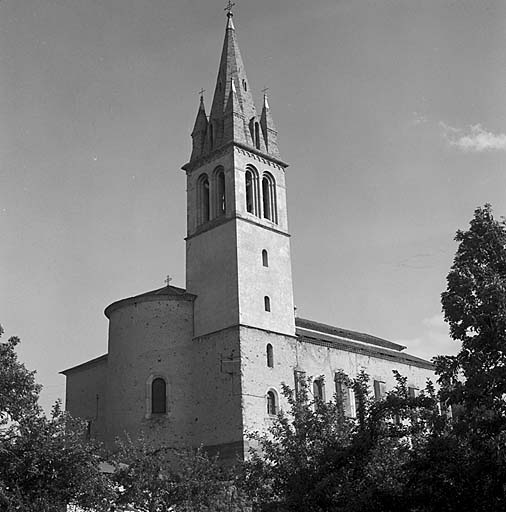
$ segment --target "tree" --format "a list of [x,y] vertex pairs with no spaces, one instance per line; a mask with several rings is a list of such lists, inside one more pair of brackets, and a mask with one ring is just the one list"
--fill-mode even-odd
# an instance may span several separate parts
[[361,373],[354,379],[346,378],[346,384],[354,389],[357,405],[357,418],[353,419],[345,417],[343,405],[337,396],[329,403],[310,397],[308,382],[303,381],[297,394],[285,385],[282,390],[290,405],[289,412],[280,411],[267,434],[256,433],[251,437],[258,442],[260,450],[252,453],[250,461],[245,462],[244,487],[251,498],[262,510],[319,512],[334,511],[353,512],[410,510],[405,491],[409,476],[405,469],[408,463],[413,445],[423,435],[437,413],[435,392],[430,386],[417,398],[409,396],[405,378],[396,373],[397,385],[382,401],[373,400],[370,395],[367,374]]
[[82,423],[72,419],[62,411],[58,402],[54,407],[50,418],[46,417],[37,403],[40,386],[35,381],[33,372],[28,371],[18,359],[14,348],[19,344],[19,338],[10,338],[6,344],[0,345],[0,389],[1,394],[0,411],[3,427],[0,431],[0,510],[31,512],[35,510],[45,512],[61,512],[67,504],[75,504],[85,509],[108,510],[108,503],[113,497],[112,485],[100,471],[97,445],[85,442]]
[[458,231],[455,239],[459,244],[451,270],[447,277],[447,289],[442,295],[442,303],[445,319],[449,323],[451,337],[463,344],[458,356],[447,356],[436,359],[437,371],[447,399],[466,408],[466,413],[482,421],[487,421],[490,428],[503,429],[506,413],[506,222],[493,219],[491,206],[487,204],[482,208],[476,209],[468,231]]
[[[10,337],[6,343],[0,342],[0,427],[12,421],[16,422],[25,416],[39,413],[38,398],[41,386],[35,383],[35,371],[28,371],[24,365],[17,359],[16,347],[20,342],[19,337]],[[5,332],[0,324],[0,338]]]
[[200,448],[196,450],[188,449],[176,449],[151,443],[141,437],[134,442],[128,438],[123,441],[118,441],[118,450],[114,457],[115,472],[111,475],[119,490],[116,505],[121,508],[129,506],[141,512],[221,512],[239,512],[247,509],[245,500],[235,485],[232,471],[228,471],[218,463],[218,459],[210,457]]
[[467,231],[458,231],[455,238],[459,245],[450,271],[447,277],[447,289],[442,295],[442,306],[445,318],[449,325],[451,337],[462,344],[457,356],[439,356],[434,359],[440,387],[439,397],[443,406],[453,412],[452,421],[439,421],[411,459],[412,483],[412,501],[418,503],[420,511],[494,511],[506,509],[506,222],[494,220],[490,204],[477,209]]

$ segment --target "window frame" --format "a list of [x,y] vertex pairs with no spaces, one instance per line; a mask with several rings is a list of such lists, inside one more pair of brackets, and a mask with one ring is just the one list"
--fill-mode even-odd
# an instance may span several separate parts
[[269,260],[268,251],[265,249],[263,249],[262,252],[262,266],[266,268],[270,267],[269,266]]
[[[248,213],[257,217],[261,217],[260,207],[259,186],[259,174],[257,168],[250,164],[247,164],[245,170],[244,182],[245,190],[245,211]],[[247,178],[249,174],[250,179]]]
[[[279,410],[279,396],[276,390],[271,387],[266,391],[265,398],[265,409],[269,418],[273,418],[278,414]],[[271,410],[270,404],[273,403],[273,410]],[[272,403],[269,399],[270,395],[272,398]]]
[[270,221],[276,224],[278,223],[276,188],[276,182],[274,177],[269,171],[264,171],[262,175],[261,185],[262,195],[262,218]]
[[[167,417],[169,413],[169,404],[168,400],[169,394],[169,382],[167,376],[163,374],[159,373],[152,373],[148,378],[146,382],[145,414],[145,419],[156,418],[160,418]],[[153,382],[158,379],[164,380],[165,386],[165,412],[154,412],[152,407],[153,403]]]
[[227,211],[227,195],[226,176],[224,167],[220,165],[214,169],[213,173],[214,203],[214,212],[213,218],[221,217],[226,215]]
[[199,226],[205,224],[210,221],[212,217],[211,210],[211,182],[207,173],[204,172],[199,175],[196,182],[197,194],[197,225]]
[[271,343],[266,344],[266,359],[267,367],[270,368],[274,368],[274,356],[273,347]]

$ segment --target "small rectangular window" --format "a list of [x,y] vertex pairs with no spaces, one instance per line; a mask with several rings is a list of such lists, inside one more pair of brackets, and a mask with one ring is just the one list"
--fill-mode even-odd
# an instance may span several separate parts
[[408,396],[411,398],[416,398],[418,395],[418,388],[410,386],[408,388]]
[[324,401],[325,399],[325,389],[323,377],[318,379],[314,380],[313,385],[313,395],[315,400],[319,400]]
[[385,397],[386,393],[386,386],[385,382],[377,380],[374,380],[374,396],[376,400],[379,400]]
[[346,417],[355,417],[355,402],[353,390],[347,385],[345,378],[342,373],[339,372],[335,374],[335,385],[336,399],[337,403],[341,405],[343,412]]
[[295,392],[296,396],[298,396],[306,382],[306,375],[304,371],[299,370],[295,370],[294,372]]

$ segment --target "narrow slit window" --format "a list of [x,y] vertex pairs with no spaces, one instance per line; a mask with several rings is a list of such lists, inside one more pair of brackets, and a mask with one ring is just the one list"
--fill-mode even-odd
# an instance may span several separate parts
[[262,263],[264,267],[268,267],[269,266],[268,257],[268,253],[266,249],[262,250]]
[[255,132],[255,145],[256,149],[260,149],[260,132],[259,123],[257,122],[256,121],[254,126]]
[[267,367],[272,368],[274,367],[273,348],[271,344],[267,344],[266,349]]
[[264,299],[264,308],[266,312],[270,312],[271,311],[271,307],[270,298],[267,296],[265,296]]
[[151,404],[151,410],[152,414],[162,414],[166,413],[166,384],[164,379],[160,378],[155,378],[152,383]]

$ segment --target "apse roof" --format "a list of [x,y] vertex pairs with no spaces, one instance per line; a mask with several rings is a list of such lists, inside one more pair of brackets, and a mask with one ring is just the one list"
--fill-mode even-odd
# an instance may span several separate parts
[[119,300],[114,302],[107,307],[104,312],[104,313],[108,319],[110,314],[119,307],[140,301],[153,300],[167,298],[179,298],[182,300],[193,300],[196,296],[186,291],[185,289],[173,286],[166,286],[161,288],[145,292],[141,294]]

